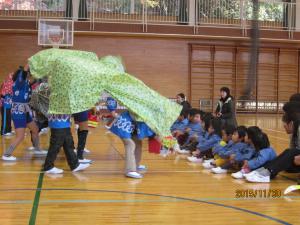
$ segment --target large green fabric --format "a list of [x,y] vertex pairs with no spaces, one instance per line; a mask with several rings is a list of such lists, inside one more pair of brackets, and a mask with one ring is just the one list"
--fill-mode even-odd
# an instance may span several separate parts
[[100,94],[105,91],[112,95],[116,100],[127,108],[132,113],[136,115],[137,120],[145,122],[154,132],[161,136],[166,136],[170,133],[169,129],[178,116],[181,110],[181,106],[173,102],[146,86],[143,82],[124,72],[124,68],[120,58],[111,56],[104,57],[99,60],[96,54],[88,52],[72,50],[48,49],[40,52],[31,57],[29,60],[30,71],[34,77],[39,78],[48,77],[49,84],[51,89],[49,111],[52,114],[72,114],[90,109],[99,99]]

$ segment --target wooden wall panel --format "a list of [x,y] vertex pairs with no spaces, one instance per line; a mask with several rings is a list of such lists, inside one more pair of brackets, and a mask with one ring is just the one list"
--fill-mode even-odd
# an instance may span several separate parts
[[[83,50],[96,52],[100,57],[106,55],[117,55],[122,57],[126,66],[127,71],[131,74],[144,81],[145,83],[165,96],[172,97],[181,92],[188,93],[189,86],[188,71],[188,42],[183,40],[173,40],[153,38],[115,37],[111,36],[79,35],[75,37],[75,44],[73,49]],[[26,59],[43,48],[37,47],[37,41],[36,34],[6,34],[0,33],[0,60],[1,64],[0,71],[0,79],[2,80],[7,73],[15,70],[18,66],[26,64]]]
[[[251,100],[258,103],[256,107],[255,104],[250,111],[271,112],[275,113],[280,111],[280,105],[288,100],[291,95],[299,91],[299,54],[298,49],[272,48],[260,48],[257,69],[257,77],[251,77],[255,85],[251,94]],[[203,63],[209,64],[209,68],[210,72],[209,76],[205,77],[206,81],[201,84],[197,84],[197,91],[193,90],[196,86],[192,78],[191,83],[193,103],[208,99],[212,100],[212,104],[211,109],[213,109],[217,99],[219,98],[219,91],[220,87],[225,86],[229,87],[232,91],[232,93],[237,100],[241,100],[245,89],[249,82],[248,75],[249,65],[250,49],[246,47],[226,46],[213,45],[207,46],[197,46],[193,48],[197,52],[196,55],[201,55],[201,51],[205,52],[206,59],[197,58],[197,64],[202,66]],[[212,92],[204,92],[198,89],[204,83],[212,88]],[[202,98],[197,93],[202,92]],[[193,72],[193,68],[196,64],[191,64]],[[195,75],[192,72],[192,77]],[[210,59],[209,63],[206,61]]]

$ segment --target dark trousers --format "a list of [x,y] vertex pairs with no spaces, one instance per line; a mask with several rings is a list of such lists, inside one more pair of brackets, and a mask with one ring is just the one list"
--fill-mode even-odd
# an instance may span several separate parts
[[[2,117],[1,126],[1,135],[8,133],[10,133],[12,131],[11,122],[11,109],[6,109],[3,107],[1,107],[1,113]],[[5,110],[5,114],[4,116],[4,112]]]
[[88,130],[82,130],[78,129],[77,136],[78,134],[78,140],[77,155],[78,159],[83,159],[84,148],[85,148],[88,132]]
[[54,161],[55,161],[61,147],[63,147],[66,158],[69,166],[71,170],[73,170],[79,165],[78,160],[73,148],[74,144],[73,139],[70,128],[55,129],[51,128],[51,131],[50,144],[47,156],[45,162],[44,167],[44,171],[51,170],[54,166]]
[[210,149],[206,151],[201,151],[199,156],[197,157],[207,159],[212,159],[214,157],[212,151],[212,149]]
[[269,170],[271,174],[271,178],[277,177],[276,176],[277,174],[282,171],[292,172],[297,173],[295,172],[300,172],[300,166],[295,165],[294,162],[294,157],[298,155],[300,155],[300,150],[298,149],[288,149],[283,152],[277,157],[273,160],[265,165],[263,167]]

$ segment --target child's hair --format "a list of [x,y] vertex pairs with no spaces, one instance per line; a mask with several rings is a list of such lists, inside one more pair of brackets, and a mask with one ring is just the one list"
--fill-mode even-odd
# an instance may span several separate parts
[[227,135],[232,135],[236,129],[234,125],[227,125],[222,128],[222,129],[226,134]]
[[201,113],[203,112],[198,109],[194,108],[193,108],[191,109],[190,109],[188,113],[189,117],[193,117],[198,114],[199,114],[201,118]]
[[216,117],[216,118],[211,119],[210,122],[209,126],[210,126],[214,129],[214,133],[216,134],[220,137],[222,137],[222,121],[221,119]]
[[213,117],[212,113],[205,113],[202,120],[204,123],[204,130],[207,131],[208,131],[208,129],[211,123],[211,121],[213,118]]
[[248,139],[250,139],[251,140],[257,152],[258,151],[262,149],[267,148],[270,146],[270,143],[267,135],[263,132],[262,131],[259,127],[256,126],[252,126],[248,128],[247,129],[246,133],[247,131]]
[[295,101],[300,102],[300,93],[296,93],[291,96],[290,97],[289,101]]
[[[298,138],[298,129],[300,125],[300,102],[296,101],[290,101],[292,102],[285,103],[283,107],[284,115],[282,116],[282,120],[283,122],[289,124],[287,123],[293,122],[293,140],[297,140]],[[292,98],[294,95],[291,97]]]
[[247,128],[244,126],[238,126],[235,130],[234,132],[237,132],[240,139],[241,138],[242,138],[242,142],[244,142],[244,138],[245,138],[247,132]]
[[185,100],[185,95],[183,93],[180,93],[176,95],[178,96]]

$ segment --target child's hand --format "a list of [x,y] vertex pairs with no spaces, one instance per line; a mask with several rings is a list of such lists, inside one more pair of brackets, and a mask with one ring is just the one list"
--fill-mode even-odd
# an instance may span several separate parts
[[194,156],[197,156],[201,153],[200,150],[197,149],[196,151],[192,152],[193,157]]
[[248,169],[249,168],[248,161],[246,160],[244,160],[243,169]]
[[298,166],[300,166],[300,155],[296,156],[294,158],[294,164]]
[[230,155],[229,160],[232,162],[236,161],[235,160],[235,154],[231,154],[233,155]]
[[191,128],[187,128],[186,127],[185,132],[189,133],[191,130]]

